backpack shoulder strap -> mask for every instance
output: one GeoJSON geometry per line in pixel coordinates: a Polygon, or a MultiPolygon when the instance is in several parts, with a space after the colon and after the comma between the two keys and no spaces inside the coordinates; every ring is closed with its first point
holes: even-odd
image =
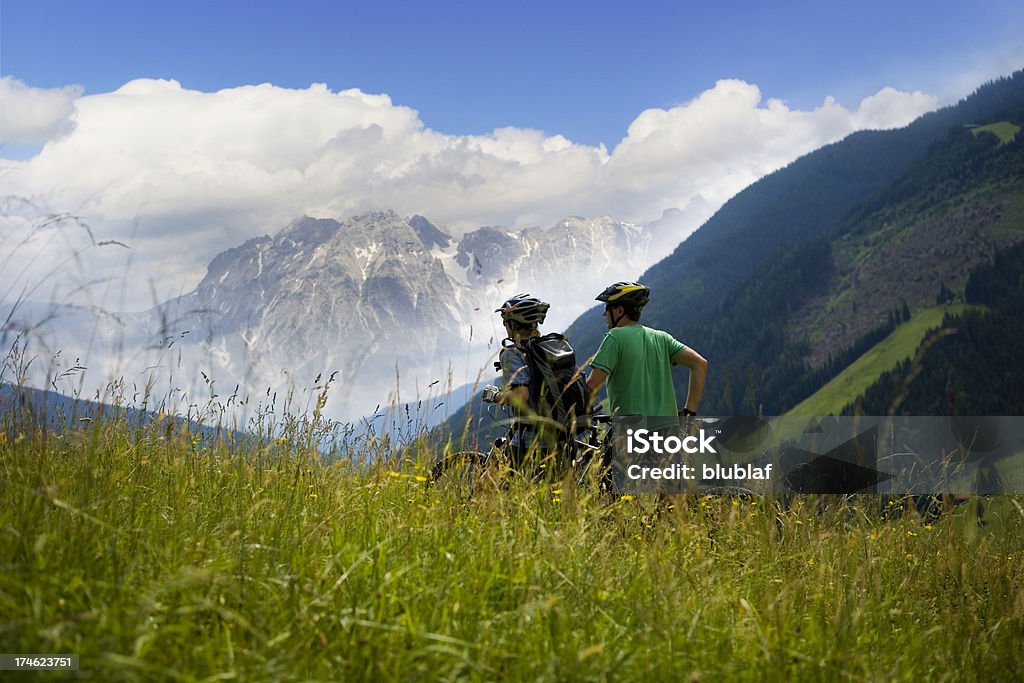
{"type": "Polygon", "coordinates": [[[540,404],[544,380],[543,371],[538,360],[538,351],[534,343],[541,337],[532,337],[524,341],[522,346],[530,373],[530,380],[528,386],[529,394],[528,403],[532,410],[537,410],[540,404]]]}

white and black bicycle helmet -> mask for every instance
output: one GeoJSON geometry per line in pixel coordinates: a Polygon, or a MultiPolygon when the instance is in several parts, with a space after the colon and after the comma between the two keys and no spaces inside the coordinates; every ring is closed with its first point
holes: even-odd
{"type": "Polygon", "coordinates": [[[503,321],[512,321],[518,324],[530,326],[543,323],[550,305],[531,295],[524,293],[515,295],[509,299],[495,312],[500,313],[503,321]]]}

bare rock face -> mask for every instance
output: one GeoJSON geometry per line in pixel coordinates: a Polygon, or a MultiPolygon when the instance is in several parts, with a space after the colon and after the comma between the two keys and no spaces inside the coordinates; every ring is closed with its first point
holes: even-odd
{"type": "Polygon", "coordinates": [[[316,375],[335,373],[340,386],[374,383],[394,374],[396,365],[413,370],[456,344],[462,326],[449,305],[459,285],[446,275],[441,261],[430,251],[451,239],[422,219],[414,224],[391,211],[354,217],[342,223],[327,219],[300,218],[272,237],[256,238],[215,257],[195,291],[160,306],[154,313],[162,321],[175,321],[171,333],[184,326],[198,329],[200,343],[220,350],[220,375],[227,375],[253,389],[281,386],[284,376],[311,384],[316,375]]]}
{"type": "MultiPolygon", "coordinates": [[[[386,210],[344,220],[299,218],[274,235],[254,238],[214,256],[196,290],[142,313],[118,317],[116,326],[104,321],[103,343],[118,352],[118,360],[91,364],[107,372],[131,372],[133,363],[163,371],[166,388],[195,396],[212,380],[221,394],[238,385],[240,394],[255,396],[313,387],[317,378],[333,377],[331,413],[348,419],[372,412],[402,381],[421,386],[445,378],[455,360],[475,368],[454,381],[472,381],[500,341],[493,309],[511,295],[526,290],[553,303],[552,330],[567,323],[592,304],[593,296],[610,281],[637,278],[655,256],[651,243],[674,231],[609,218],[567,218],[553,227],[513,230],[498,226],[482,227],[455,238],[420,215],[407,218],[386,210]]],[[[69,348],[93,318],[78,310],[57,336],[56,348],[69,348]]]]}

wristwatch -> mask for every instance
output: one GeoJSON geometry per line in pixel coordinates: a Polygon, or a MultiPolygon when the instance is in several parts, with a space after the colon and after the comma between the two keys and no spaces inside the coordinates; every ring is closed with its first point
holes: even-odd
{"type": "Polygon", "coordinates": [[[680,414],[685,417],[695,416],[697,415],[696,411],[692,411],[686,408],[684,408],[681,412],[680,414]]]}

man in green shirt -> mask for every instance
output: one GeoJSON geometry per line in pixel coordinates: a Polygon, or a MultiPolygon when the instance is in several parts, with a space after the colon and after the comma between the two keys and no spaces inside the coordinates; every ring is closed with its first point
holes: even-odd
{"type": "Polygon", "coordinates": [[[587,379],[592,397],[608,382],[609,413],[621,416],[629,415],[656,416],[696,415],[705,383],[707,362],[701,355],[663,331],[639,325],[642,307],[649,301],[650,289],[636,282],[618,282],[605,289],[596,299],[606,304],[604,313],[609,330],[590,364],[592,369],[587,379]],[[671,373],[671,365],[682,365],[690,369],[688,391],[684,411],[678,411],[671,373]]]}

